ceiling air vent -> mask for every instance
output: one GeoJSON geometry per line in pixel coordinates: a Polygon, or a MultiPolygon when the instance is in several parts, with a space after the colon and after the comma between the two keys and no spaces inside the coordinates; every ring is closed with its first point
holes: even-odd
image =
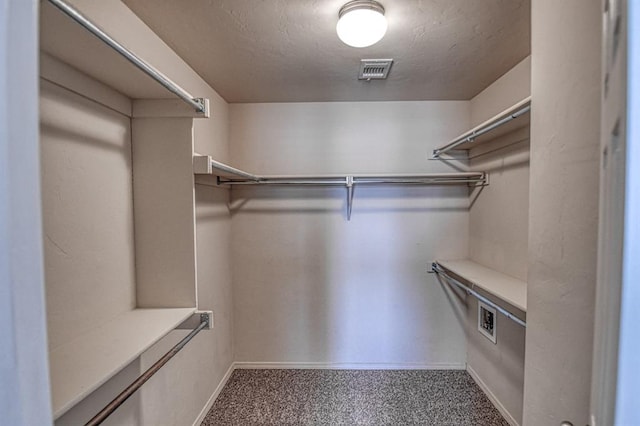
{"type": "Polygon", "coordinates": [[[386,79],[393,62],[393,59],[365,59],[361,60],[359,76],[358,77],[359,80],[377,80],[386,79]]]}

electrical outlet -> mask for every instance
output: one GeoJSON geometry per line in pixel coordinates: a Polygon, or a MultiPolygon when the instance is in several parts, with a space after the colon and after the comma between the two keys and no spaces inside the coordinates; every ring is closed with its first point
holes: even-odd
{"type": "Polygon", "coordinates": [[[480,332],[482,334],[495,344],[496,344],[497,326],[497,317],[496,310],[493,308],[478,300],[478,329],[480,332]]]}

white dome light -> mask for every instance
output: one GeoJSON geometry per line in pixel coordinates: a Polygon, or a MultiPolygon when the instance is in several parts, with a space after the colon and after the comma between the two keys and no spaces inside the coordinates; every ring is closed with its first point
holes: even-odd
{"type": "Polygon", "coordinates": [[[384,13],[385,11],[382,5],[376,1],[370,0],[355,0],[346,4],[340,9],[339,18],[336,29],[339,38],[347,45],[360,48],[370,46],[381,40],[385,34],[387,29],[387,23],[384,13]]]}

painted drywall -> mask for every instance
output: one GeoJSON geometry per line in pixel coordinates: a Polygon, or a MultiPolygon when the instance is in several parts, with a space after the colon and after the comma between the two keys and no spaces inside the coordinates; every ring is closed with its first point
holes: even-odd
{"type": "MultiPolygon", "coordinates": [[[[528,222],[529,151],[528,127],[491,144],[502,143],[507,138],[511,144],[498,150],[471,160],[471,168],[490,172],[490,185],[482,190],[470,209],[469,242],[470,257],[473,261],[526,281],[528,222]]],[[[467,297],[469,309],[468,324],[467,362],[512,418],[520,425],[522,420],[525,328],[518,325],[501,314],[497,317],[497,343],[493,344],[477,331],[477,301],[472,297],[467,297]]]]}
{"type": "Polygon", "coordinates": [[[469,101],[471,105],[471,125],[475,126],[494,116],[510,106],[525,98],[531,94],[530,88],[531,82],[531,56],[528,56],[469,101]]]}
{"type": "MultiPolygon", "coordinates": [[[[451,300],[432,274],[427,274],[430,262],[437,258],[467,257],[468,211],[468,189],[464,187],[401,187],[356,187],[351,222],[345,219],[346,188],[233,188],[232,193],[232,239],[236,360],[247,365],[329,366],[419,368],[465,367],[464,313],[458,300],[451,300]]],[[[348,103],[232,104],[230,110],[231,152],[234,165],[263,174],[444,172],[454,170],[441,162],[427,160],[431,150],[468,126],[469,102],[410,102],[348,103]]]]}
{"type": "Polygon", "coordinates": [[[42,79],[40,93],[41,164],[48,335],[49,346],[52,350],[91,330],[97,324],[103,323],[135,307],[135,283],[133,229],[133,191],[131,181],[131,130],[129,118],[42,79]]]}
{"type": "Polygon", "coordinates": [[[517,425],[522,424],[524,378],[525,335],[525,329],[499,312],[496,319],[496,343],[494,344],[478,331],[478,300],[467,295],[467,368],[474,378],[511,425],[517,425]]]}
{"type": "MultiPolygon", "coordinates": [[[[119,413],[105,424],[166,425],[179,425],[190,424],[196,421],[225,376],[233,360],[230,261],[229,255],[230,239],[230,219],[227,207],[228,190],[199,187],[195,188],[197,217],[196,232],[198,253],[197,257],[198,302],[201,309],[214,311],[215,330],[203,332],[144,386],[134,401],[119,409],[119,413]]],[[[78,0],[70,2],[116,39],[148,61],[190,92],[211,99],[212,118],[196,120],[194,126],[195,149],[201,153],[210,154],[223,161],[227,160],[228,134],[227,104],[190,68],[123,4],[117,0],[98,2],[78,0]]],[[[169,346],[185,333],[177,330],[171,333],[120,374],[108,382],[58,420],[57,424],[79,424],[121,390],[125,382],[152,362],[169,346]]],[[[120,189],[119,201],[128,198],[123,185],[118,185],[120,189]]],[[[86,90],[82,93],[90,98],[96,97],[96,91],[86,90]]],[[[92,86],[88,77],[83,82],[85,89],[92,86]]],[[[75,115],[68,117],[69,122],[78,119],[75,115]]],[[[72,144],[70,150],[75,150],[77,146],[72,144]]],[[[106,189],[116,188],[115,183],[106,189]]]]}
{"type": "Polygon", "coordinates": [[[476,262],[524,281],[527,279],[528,246],[529,186],[529,127],[527,126],[503,136],[482,147],[486,152],[472,150],[470,165],[474,169],[490,172],[490,184],[481,191],[470,209],[470,232],[469,236],[470,258],[476,262]]]}
{"type": "Polygon", "coordinates": [[[15,426],[46,425],[52,422],[48,374],[44,280],[44,264],[42,242],[42,223],[40,195],[38,124],[38,109],[33,107],[38,103],[38,61],[37,57],[38,33],[38,3],[19,0],[0,0],[0,143],[0,339],[3,343],[0,352],[0,414],[2,423],[15,426]]]}
{"type": "Polygon", "coordinates": [[[588,424],[591,375],[594,304],[597,258],[599,165],[601,32],[602,10],[600,2],[538,0],[532,3],[532,100],[530,188],[528,295],[524,405],[524,425],[559,424],[566,419],[576,425],[588,424]]]}
{"type": "MultiPolygon", "coordinates": [[[[475,170],[482,170],[490,172],[490,185],[484,188],[473,201],[469,214],[469,256],[473,261],[519,279],[526,281],[528,256],[529,159],[529,127],[525,126],[470,151],[470,167],[475,170]]],[[[467,296],[467,361],[468,367],[494,398],[505,416],[512,423],[521,424],[523,406],[525,329],[499,313],[497,319],[497,343],[492,343],[477,331],[478,317],[477,299],[467,296]]],[[[473,125],[479,124],[530,95],[530,58],[527,58],[470,101],[473,125]]]]}
{"type": "MultiPolygon", "coordinates": [[[[490,172],[491,184],[482,191],[470,209],[470,231],[469,242],[471,259],[481,264],[525,281],[527,277],[528,245],[529,143],[529,126],[519,129],[471,151],[470,168],[477,170],[484,170],[490,172]]],[[[530,57],[523,61],[470,101],[472,125],[477,125],[501,112],[530,95],[530,57]]]]}

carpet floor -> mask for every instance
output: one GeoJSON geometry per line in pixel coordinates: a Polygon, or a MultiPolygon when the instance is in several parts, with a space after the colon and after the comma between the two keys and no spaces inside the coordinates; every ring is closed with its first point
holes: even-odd
{"type": "Polygon", "coordinates": [[[421,425],[454,426],[509,426],[466,371],[457,370],[235,370],[204,420],[201,426],[252,425],[421,425]]]}

